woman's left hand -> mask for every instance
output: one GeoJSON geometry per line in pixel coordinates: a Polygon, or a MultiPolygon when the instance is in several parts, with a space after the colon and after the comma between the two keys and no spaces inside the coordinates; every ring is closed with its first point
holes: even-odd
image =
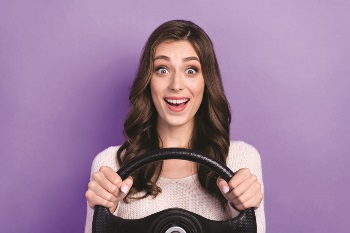
{"type": "Polygon", "coordinates": [[[217,184],[222,193],[225,197],[233,206],[236,210],[240,211],[252,207],[256,208],[260,206],[263,196],[261,189],[261,185],[258,181],[257,177],[251,173],[248,168],[242,168],[236,172],[232,179],[228,183],[220,177],[217,180],[217,184]]]}

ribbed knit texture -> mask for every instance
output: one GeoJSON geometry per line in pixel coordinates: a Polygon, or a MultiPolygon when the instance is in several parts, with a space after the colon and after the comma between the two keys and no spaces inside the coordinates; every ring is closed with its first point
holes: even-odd
{"type": "MultiPolygon", "coordinates": [[[[156,198],[150,197],[139,200],[133,200],[128,204],[120,202],[117,209],[114,214],[125,219],[136,219],[144,217],[168,208],[182,208],[198,214],[209,219],[216,220],[225,220],[237,216],[238,212],[229,206],[226,211],[223,210],[218,200],[204,191],[200,186],[197,175],[192,176],[179,179],[169,179],[161,177],[156,184],[163,190],[156,198]]],[[[263,188],[264,188],[262,176],[261,162],[259,153],[253,146],[241,141],[232,141],[230,146],[229,153],[227,160],[227,165],[231,170],[235,172],[241,168],[249,168],[252,174],[256,175],[263,188]]],[[[116,158],[116,154],[119,147],[114,146],[108,148],[97,155],[92,163],[91,175],[99,170],[100,166],[108,166],[117,171],[119,167],[116,158]]],[[[265,225],[264,202],[262,202],[259,208],[255,210],[258,229],[257,233],[265,233],[265,225]]],[[[87,214],[85,230],[86,233],[91,232],[92,220],[94,211],[87,204],[87,214]]],[[[143,195],[141,193],[136,195],[143,195]]]]}

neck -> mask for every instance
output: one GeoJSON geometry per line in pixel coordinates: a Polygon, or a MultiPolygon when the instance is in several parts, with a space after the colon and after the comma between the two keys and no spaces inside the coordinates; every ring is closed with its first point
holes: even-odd
{"type": "Polygon", "coordinates": [[[158,128],[157,126],[159,136],[161,139],[161,143],[160,147],[163,148],[177,147],[180,148],[188,148],[192,133],[193,126],[193,122],[189,122],[185,125],[180,126],[176,126],[162,125],[158,124],[158,128]]]}
{"type": "MultiPolygon", "coordinates": [[[[171,126],[163,124],[158,124],[158,128],[157,126],[159,136],[161,139],[161,143],[160,147],[163,148],[177,147],[178,148],[189,148],[189,141],[190,143],[193,127],[193,121],[184,125],[178,126],[171,126]]],[[[172,160],[167,160],[163,161],[163,166],[161,176],[173,179],[186,177],[192,175],[196,173],[196,163],[184,160],[174,159],[170,159],[172,160]]]]}

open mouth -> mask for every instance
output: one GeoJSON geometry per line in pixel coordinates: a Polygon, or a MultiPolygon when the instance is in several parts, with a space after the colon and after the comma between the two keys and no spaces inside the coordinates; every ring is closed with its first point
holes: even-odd
{"type": "Polygon", "coordinates": [[[171,99],[165,98],[164,101],[165,99],[166,103],[172,106],[173,106],[177,107],[186,105],[189,101],[191,99],[186,98],[182,99],[171,99]]]}

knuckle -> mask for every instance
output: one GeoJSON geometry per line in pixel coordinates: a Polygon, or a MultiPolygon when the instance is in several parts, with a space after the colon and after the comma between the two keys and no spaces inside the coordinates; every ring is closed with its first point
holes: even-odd
{"type": "Polygon", "coordinates": [[[258,179],[256,175],[252,175],[251,178],[253,181],[257,181],[258,179]]]}
{"type": "Polygon", "coordinates": [[[110,189],[111,194],[112,193],[115,193],[119,190],[117,186],[112,186],[110,189]]]}
{"type": "Polygon", "coordinates": [[[92,175],[92,179],[97,181],[100,180],[101,174],[100,172],[97,172],[92,175]]]}
{"type": "Polygon", "coordinates": [[[94,193],[89,191],[88,190],[85,194],[85,196],[90,206],[94,206],[95,202],[94,203],[94,199],[93,196],[94,198],[94,193]]]}
{"type": "Polygon", "coordinates": [[[247,168],[242,168],[242,172],[246,174],[250,174],[250,170],[247,168]]]}
{"type": "Polygon", "coordinates": [[[230,192],[236,197],[240,196],[239,195],[238,191],[235,189],[234,189],[230,192]]]}
{"type": "Polygon", "coordinates": [[[93,182],[89,182],[88,185],[88,189],[93,189],[94,185],[94,183],[93,182]]]}
{"type": "Polygon", "coordinates": [[[261,191],[261,185],[258,181],[255,185],[256,187],[259,191],[260,193],[261,191]]]}
{"type": "MultiPolygon", "coordinates": [[[[233,178],[227,182],[228,185],[232,185],[234,182],[234,178],[233,178]]],[[[221,180],[220,185],[222,182],[221,180]]]]}
{"type": "Polygon", "coordinates": [[[264,198],[263,194],[260,192],[259,191],[258,198],[262,200],[264,199],[264,198]]]}
{"type": "Polygon", "coordinates": [[[228,183],[228,184],[231,188],[235,188],[237,185],[237,181],[235,179],[231,179],[228,183]]]}
{"type": "Polygon", "coordinates": [[[102,200],[101,203],[101,205],[105,207],[109,207],[108,202],[107,200],[102,200]]]}
{"type": "Polygon", "coordinates": [[[122,179],[118,176],[115,180],[116,185],[117,184],[120,184],[122,181],[122,179]]]}
{"type": "Polygon", "coordinates": [[[238,196],[240,197],[237,197],[238,201],[243,204],[246,200],[245,201],[246,198],[242,196],[238,196]]]}
{"type": "Polygon", "coordinates": [[[104,200],[102,205],[109,208],[113,207],[113,206],[108,200],[104,200]]]}
{"type": "Polygon", "coordinates": [[[258,181],[256,181],[256,186],[259,188],[261,188],[261,183],[258,181]]]}
{"type": "Polygon", "coordinates": [[[89,204],[90,208],[94,208],[95,205],[89,202],[88,201],[88,206],[89,204]]]}
{"type": "Polygon", "coordinates": [[[113,196],[111,193],[107,194],[106,199],[106,200],[111,202],[113,200],[113,196]]]}
{"type": "Polygon", "coordinates": [[[248,207],[250,206],[246,203],[242,203],[241,205],[243,210],[246,209],[250,208],[248,207]]]}
{"type": "Polygon", "coordinates": [[[89,190],[85,192],[85,195],[86,199],[90,199],[91,195],[91,192],[89,190]]]}

